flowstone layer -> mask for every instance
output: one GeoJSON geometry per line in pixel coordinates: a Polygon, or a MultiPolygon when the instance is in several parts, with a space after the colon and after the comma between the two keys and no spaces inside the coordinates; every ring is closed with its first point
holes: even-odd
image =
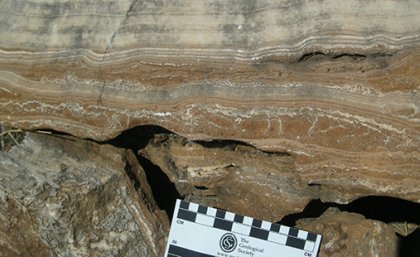
{"type": "Polygon", "coordinates": [[[53,3],[5,0],[0,3],[0,119],[3,124],[28,129],[48,128],[95,140],[110,139],[126,129],[141,125],[159,125],[190,139],[231,139],[246,142],[266,151],[290,153],[296,159],[296,170],[311,184],[326,184],[340,192],[343,182],[351,181],[352,188],[362,193],[376,190],[379,195],[395,196],[420,203],[419,170],[419,99],[417,91],[420,83],[420,21],[418,1],[361,2],[352,0],[337,1],[206,1],[119,1],[85,2],[63,1],[53,3]]]}
{"type": "MultiPolygon", "coordinates": [[[[0,182],[2,193],[0,212],[5,222],[0,224],[0,247],[9,254],[31,256],[37,248],[41,254],[80,256],[87,253],[131,255],[124,246],[134,244],[142,246],[144,256],[159,256],[168,227],[167,218],[158,208],[170,209],[169,203],[179,196],[190,200],[273,221],[302,210],[313,200],[319,199],[324,203],[346,204],[366,196],[390,197],[420,204],[420,100],[418,93],[420,82],[420,2],[416,0],[357,1],[309,0],[241,0],[219,1],[172,0],[32,1],[0,0],[0,141],[1,145],[0,182]],[[132,216],[124,225],[122,241],[113,238],[114,228],[98,230],[103,239],[85,235],[75,228],[90,218],[100,220],[113,212],[102,205],[108,201],[119,210],[134,210],[145,217],[132,216]],[[120,134],[144,126],[164,128],[173,133],[139,135],[153,139],[149,142],[132,137],[122,150],[104,144],[117,141],[120,134]],[[55,194],[57,189],[67,185],[72,188],[76,185],[87,185],[86,191],[71,190],[67,207],[55,194]],[[42,143],[41,135],[31,134],[22,144],[12,136],[26,130],[49,134],[42,143]],[[65,228],[45,239],[42,229],[52,221],[65,228]],[[71,214],[54,212],[40,202],[60,204],[71,214]],[[87,162],[102,173],[80,173],[87,162]],[[26,243],[16,234],[25,224],[26,243]],[[85,200],[94,208],[80,209],[85,200]],[[71,141],[61,138],[63,133],[72,134],[71,141]],[[62,148],[80,149],[70,154],[62,148]],[[53,215],[63,215],[58,224],[53,215]],[[57,248],[53,240],[59,240],[62,247],[57,248]],[[44,175],[46,183],[36,183],[44,175]],[[145,227],[135,231],[135,223],[145,227]],[[59,157],[54,151],[65,151],[59,157]],[[87,251],[89,243],[97,244],[87,251]]],[[[392,252],[396,238],[387,237],[387,247],[372,253],[392,252]]],[[[405,226],[400,235],[409,234],[404,217],[391,221],[405,226]]],[[[419,226],[417,220],[409,220],[410,230],[419,226]]],[[[117,219],[125,220],[129,213],[123,212],[117,219]]],[[[342,244],[341,231],[337,231],[338,244],[342,244]]],[[[348,252],[333,251],[340,256],[348,252]]],[[[381,238],[379,234],[372,234],[372,238],[381,238]]],[[[84,226],[89,231],[96,228],[84,226]]]]}

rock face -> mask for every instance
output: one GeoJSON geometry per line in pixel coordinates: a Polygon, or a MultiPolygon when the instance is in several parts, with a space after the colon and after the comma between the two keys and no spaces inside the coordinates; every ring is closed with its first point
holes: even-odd
{"type": "Polygon", "coordinates": [[[240,214],[277,221],[288,214],[302,211],[305,206],[311,199],[316,197],[307,185],[302,182],[295,168],[293,158],[283,155],[266,153],[249,146],[231,144],[223,147],[209,148],[175,135],[167,135],[161,134],[156,136],[150,144],[140,152],[144,156],[160,167],[174,184],[181,195],[192,201],[229,210],[240,214]]]}
{"type": "MultiPolygon", "coordinates": [[[[175,184],[180,193],[191,200],[274,221],[289,213],[300,211],[312,198],[344,204],[363,196],[388,196],[420,203],[420,122],[418,89],[420,84],[420,2],[416,0],[361,1],[357,0],[246,0],[212,1],[174,0],[30,1],[0,0],[0,126],[34,130],[50,129],[93,140],[108,140],[130,128],[145,125],[161,126],[180,136],[159,136],[141,153],[160,167],[175,184]],[[245,143],[210,149],[202,141],[232,140],[245,143]]],[[[168,221],[157,208],[142,171],[132,153],[86,141],[59,140],[30,134],[23,145],[0,155],[0,252],[7,255],[74,256],[98,255],[143,256],[160,256],[168,221]]],[[[376,239],[376,225],[369,223],[373,231],[368,237],[376,239]]],[[[338,256],[346,256],[340,249],[333,251],[338,256]]]]}
{"type": "Polygon", "coordinates": [[[397,251],[398,241],[393,229],[384,223],[366,219],[361,215],[353,213],[341,212],[335,208],[329,208],[321,217],[314,219],[306,219],[298,221],[297,227],[319,233],[323,235],[319,257],[345,257],[349,256],[360,257],[393,257],[397,256],[397,251]]]}
{"type": "Polygon", "coordinates": [[[190,139],[232,139],[247,142],[263,150],[290,153],[296,161],[296,169],[305,182],[330,189],[322,199],[331,200],[329,196],[342,192],[340,202],[344,203],[366,194],[392,196],[420,202],[419,107],[418,87],[420,83],[419,68],[420,31],[419,0],[391,0],[384,3],[353,0],[335,1],[266,0],[262,1],[126,1],[77,2],[66,0],[55,3],[5,0],[0,3],[0,117],[3,124],[29,129],[48,128],[98,140],[110,139],[127,128],[148,124],[162,126],[190,139]]]}
{"type": "MultiPolygon", "coordinates": [[[[177,135],[157,134],[145,148],[140,150],[140,154],[149,159],[161,168],[175,185],[179,193],[189,200],[213,206],[243,214],[273,221],[278,221],[288,214],[300,212],[304,209],[310,200],[317,199],[327,200],[333,202],[341,202],[341,200],[363,196],[375,195],[378,189],[373,188],[369,190],[354,192],[350,193],[348,188],[352,187],[353,180],[347,181],[343,180],[340,185],[341,191],[327,184],[315,185],[306,180],[305,174],[300,173],[297,168],[293,157],[288,155],[264,152],[253,147],[232,142],[195,142],[177,135]]],[[[400,183],[388,186],[397,196],[400,183]]],[[[419,183],[415,179],[409,183],[419,183]]],[[[376,179],[379,183],[382,178],[376,179]]]]}
{"type": "Polygon", "coordinates": [[[71,138],[63,139],[29,133],[22,144],[14,147],[7,153],[0,153],[0,256],[10,257],[17,256],[151,256],[162,257],[168,227],[167,217],[157,208],[145,179],[143,171],[133,159],[133,153],[108,146],[101,146],[91,142],[75,140],[71,138]],[[136,180],[133,185],[126,173],[126,171],[136,180]]]}

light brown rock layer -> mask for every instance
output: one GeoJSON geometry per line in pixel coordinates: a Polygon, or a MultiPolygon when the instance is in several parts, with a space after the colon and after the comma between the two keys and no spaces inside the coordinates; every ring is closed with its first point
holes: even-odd
{"type": "Polygon", "coordinates": [[[141,150],[141,154],[160,167],[175,185],[179,193],[191,201],[228,210],[241,214],[273,221],[277,221],[286,215],[302,211],[310,200],[317,197],[306,184],[302,182],[296,170],[292,156],[265,153],[252,147],[234,144],[219,148],[215,147],[208,148],[175,135],[157,135],[145,149],[141,150]]]}
{"type": "MultiPolygon", "coordinates": [[[[378,188],[373,187],[363,190],[356,190],[355,182],[366,183],[362,178],[351,178],[352,174],[347,175],[347,180],[341,177],[339,186],[329,182],[335,180],[334,171],[330,171],[326,174],[318,173],[319,177],[327,177],[318,184],[312,184],[308,181],[304,174],[300,173],[292,156],[264,152],[253,147],[239,144],[235,142],[202,142],[198,143],[176,135],[157,134],[145,148],[139,151],[142,155],[161,168],[175,185],[179,193],[189,200],[239,213],[272,221],[278,221],[286,215],[303,211],[310,200],[317,199],[333,202],[349,201],[365,196],[381,194],[383,188],[379,186],[384,179],[377,174],[371,184],[377,184],[378,188]]],[[[415,187],[416,180],[412,181],[411,177],[399,174],[392,183],[385,186],[396,197],[404,197],[400,190],[403,185],[415,187]]]]}
{"type": "Polygon", "coordinates": [[[22,144],[14,147],[8,152],[0,152],[0,256],[10,257],[19,256],[151,256],[158,257],[162,256],[168,229],[168,218],[157,207],[153,199],[143,171],[133,159],[132,153],[109,146],[102,146],[86,141],[77,141],[72,138],[63,139],[29,133],[22,144]],[[126,173],[131,171],[137,182],[133,185],[126,173]]]}
{"type": "Polygon", "coordinates": [[[318,257],[345,257],[349,256],[360,257],[397,257],[398,240],[392,228],[384,223],[377,221],[366,219],[360,214],[341,212],[335,208],[330,208],[318,218],[299,220],[297,227],[321,234],[323,235],[320,251],[318,257]]]}
{"type": "Polygon", "coordinates": [[[244,141],[264,150],[290,153],[296,161],[296,170],[307,184],[326,186],[330,190],[321,198],[328,200],[339,191],[342,198],[336,201],[345,202],[366,194],[393,196],[420,202],[419,105],[418,89],[420,84],[420,29],[419,2],[414,0],[401,1],[365,2],[353,0],[295,1],[128,1],[79,2],[63,1],[59,3],[19,2],[10,0],[1,2],[0,29],[0,119],[2,123],[27,129],[48,128],[98,140],[109,139],[124,130],[139,125],[160,125],[190,139],[234,139],[244,141]]]}

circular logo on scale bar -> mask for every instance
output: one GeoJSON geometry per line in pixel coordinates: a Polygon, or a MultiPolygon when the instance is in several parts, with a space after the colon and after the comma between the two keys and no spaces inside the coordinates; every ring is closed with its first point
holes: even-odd
{"type": "Polygon", "coordinates": [[[220,240],[220,247],[224,252],[229,253],[235,250],[235,249],[237,245],[237,239],[235,235],[231,233],[227,233],[223,235],[220,240]]]}

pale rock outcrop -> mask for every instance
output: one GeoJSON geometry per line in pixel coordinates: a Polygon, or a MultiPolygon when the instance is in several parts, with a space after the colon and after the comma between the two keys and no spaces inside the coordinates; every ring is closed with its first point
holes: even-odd
{"type": "Polygon", "coordinates": [[[0,256],[8,257],[19,256],[66,256],[70,257],[83,256],[148,256],[161,257],[168,230],[168,217],[158,209],[153,199],[142,168],[138,165],[134,156],[131,152],[113,147],[75,139],[71,137],[59,138],[51,136],[29,133],[21,145],[12,147],[9,152],[0,152],[0,256]],[[125,173],[130,173],[135,180],[134,184],[125,173]]]}

